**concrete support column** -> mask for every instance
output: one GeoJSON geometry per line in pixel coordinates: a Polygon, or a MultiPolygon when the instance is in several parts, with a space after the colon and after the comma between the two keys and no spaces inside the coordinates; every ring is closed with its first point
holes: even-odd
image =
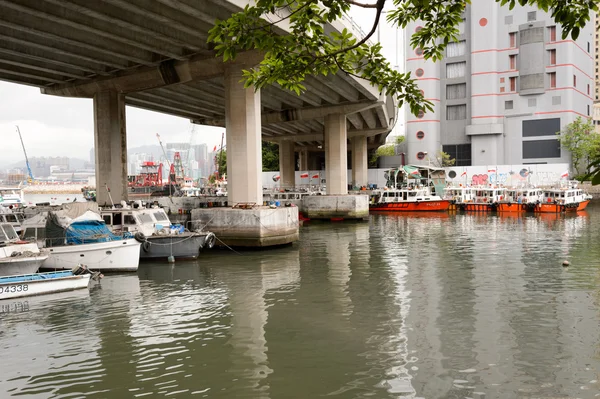
{"type": "Polygon", "coordinates": [[[352,181],[353,186],[361,187],[367,185],[368,177],[367,140],[366,136],[359,136],[351,139],[352,181]]]}
{"type": "Polygon", "coordinates": [[[326,172],[326,191],[328,195],[345,195],[348,193],[347,186],[347,137],[346,116],[343,114],[330,114],[325,116],[324,121],[325,154],[326,172]]]}
{"type": "Polygon", "coordinates": [[[304,150],[299,152],[299,167],[300,171],[307,171],[309,170],[308,161],[308,151],[304,150]]]}
{"type": "Polygon", "coordinates": [[[114,91],[106,91],[96,93],[93,100],[94,110],[94,134],[96,167],[95,171],[96,177],[97,201],[99,205],[111,205],[111,199],[115,203],[128,199],[127,184],[127,151],[125,105],[124,96],[114,91]],[[107,188],[110,189],[110,196],[107,188]]]}
{"type": "Polygon", "coordinates": [[[232,65],[226,69],[224,78],[225,94],[225,110],[226,116],[225,120],[227,144],[227,159],[228,200],[230,205],[243,202],[250,202],[262,205],[263,200],[262,187],[262,160],[260,91],[256,91],[252,88],[244,88],[242,81],[242,67],[238,65],[232,65]]]}
{"type": "Polygon", "coordinates": [[[280,179],[280,188],[293,188],[295,185],[295,160],[294,141],[285,141],[280,142],[279,147],[279,157],[280,179]]]}

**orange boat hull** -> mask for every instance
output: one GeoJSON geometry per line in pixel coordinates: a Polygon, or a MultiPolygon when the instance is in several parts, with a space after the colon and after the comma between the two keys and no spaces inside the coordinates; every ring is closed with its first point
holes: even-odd
{"type": "Polygon", "coordinates": [[[545,213],[552,213],[575,212],[584,210],[589,203],[589,200],[580,202],[577,207],[573,206],[571,207],[558,204],[550,203],[533,204],[503,203],[499,204],[497,210],[500,212],[509,212],[522,213],[526,212],[545,213]]]}
{"type": "Polygon", "coordinates": [[[496,210],[496,206],[492,204],[482,203],[484,204],[478,203],[465,203],[457,205],[458,209],[469,212],[489,212],[494,211],[496,210]]]}
{"type": "Polygon", "coordinates": [[[450,202],[446,200],[440,200],[438,201],[430,201],[408,202],[386,203],[371,204],[369,209],[370,211],[387,212],[409,212],[432,211],[444,211],[448,210],[450,206],[450,202]]]}

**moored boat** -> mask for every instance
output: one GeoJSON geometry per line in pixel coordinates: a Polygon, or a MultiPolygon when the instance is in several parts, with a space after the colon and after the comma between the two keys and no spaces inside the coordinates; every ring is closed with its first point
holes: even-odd
{"type": "Polygon", "coordinates": [[[543,191],[543,199],[539,205],[535,208],[535,212],[544,213],[576,212],[584,210],[590,202],[591,197],[578,187],[578,182],[572,181],[562,187],[547,189],[543,191]]]}
{"type": "Polygon", "coordinates": [[[469,188],[470,195],[468,199],[456,204],[457,209],[469,212],[489,212],[496,211],[500,202],[502,202],[505,198],[506,187],[491,186],[489,187],[473,187],[469,188]]]}
{"type": "Polygon", "coordinates": [[[0,224],[0,276],[35,273],[41,266],[43,262],[47,260],[48,256],[46,252],[42,252],[35,243],[29,243],[20,240],[12,225],[8,224],[0,224]]]}
{"type": "Polygon", "coordinates": [[[511,188],[507,189],[504,200],[499,202],[497,209],[500,212],[535,212],[539,205],[543,200],[544,196],[543,192],[540,188],[530,187],[524,187],[520,188],[511,188]]]}
{"type": "Polygon", "coordinates": [[[134,239],[132,234],[117,236],[111,232],[102,220],[97,210],[97,204],[92,202],[65,204],[60,210],[42,212],[24,221],[23,225],[24,229],[23,238],[37,242],[38,246],[47,249],[49,257],[42,265],[41,269],[69,270],[84,262],[95,270],[106,272],[137,271],[139,264],[140,243],[134,239]]]}
{"type": "Polygon", "coordinates": [[[369,210],[377,212],[410,212],[433,211],[445,211],[449,209],[450,201],[442,198],[437,192],[441,193],[445,176],[444,169],[438,168],[410,165],[406,165],[399,168],[395,168],[386,172],[386,188],[371,191],[369,210]]]}
{"type": "Polygon", "coordinates": [[[64,271],[15,275],[0,277],[0,300],[11,299],[46,294],[62,292],[87,288],[89,284],[90,278],[97,279],[101,277],[99,273],[90,272],[85,266],[79,265],[72,270],[64,271]]]}
{"type": "Polygon", "coordinates": [[[139,256],[143,258],[167,258],[171,256],[178,258],[197,258],[202,250],[213,248],[216,238],[212,232],[204,231],[190,231],[179,225],[172,225],[164,209],[158,207],[144,208],[140,206],[132,207],[126,206],[109,208],[100,210],[104,222],[113,233],[120,234],[126,233],[133,234],[136,240],[141,244],[139,256]]]}

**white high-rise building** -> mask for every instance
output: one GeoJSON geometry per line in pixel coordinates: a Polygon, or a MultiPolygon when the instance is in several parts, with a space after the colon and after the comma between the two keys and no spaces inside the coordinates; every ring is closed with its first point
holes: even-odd
{"type": "Polygon", "coordinates": [[[530,6],[516,6],[512,11],[491,0],[479,0],[466,7],[459,41],[448,45],[444,59],[436,63],[424,60],[420,49],[413,50],[410,44],[411,35],[421,27],[419,21],[408,25],[405,36],[406,69],[415,77],[426,98],[434,103],[434,111],[413,115],[409,112],[406,117],[407,163],[426,164],[441,150],[456,158],[456,166],[570,162],[570,156],[559,144],[556,133],[579,116],[587,118],[592,115],[594,80],[594,44],[596,31],[594,21],[582,29],[577,40],[562,39],[561,26],[556,24],[549,14],[530,6]]]}

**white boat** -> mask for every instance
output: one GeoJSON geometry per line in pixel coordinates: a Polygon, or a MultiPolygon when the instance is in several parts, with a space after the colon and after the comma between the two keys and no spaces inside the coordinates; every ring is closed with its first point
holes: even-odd
{"type": "Polygon", "coordinates": [[[42,212],[24,221],[23,225],[24,229],[23,239],[36,241],[39,246],[48,250],[49,258],[42,264],[41,269],[69,270],[83,262],[90,267],[101,272],[115,272],[134,271],[138,270],[141,243],[134,239],[131,234],[126,238],[112,234],[99,215],[96,202],[66,204],[59,210],[42,212]]]}
{"type": "Polygon", "coordinates": [[[42,263],[48,259],[48,256],[44,251],[43,254],[35,243],[29,243],[21,241],[11,224],[0,224],[0,276],[35,273],[41,267],[42,263]]]}
{"type": "Polygon", "coordinates": [[[169,218],[164,209],[158,207],[144,208],[138,202],[135,207],[130,207],[124,202],[120,208],[115,207],[103,209],[100,212],[105,223],[113,233],[118,234],[131,233],[141,243],[140,258],[167,258],[171,256],[175,258],[197,258],[203,249],[212,249],[217,239],[212,232],[202,231],[189,231],[182,226],[176,225],[171,225],[169,218]]]}
{"type": "Polygon", "coordinates": [[[14,208],[18,208],[22,206],[25,202],[24,197],[24,192],[22,188],[16,187],[0,187],[0,206],[4,206],[8,207],[11,206],[14,208]]]}
{"type": "Polygon", "coordinates": [[[78,266],[74,270],[54,272],[28,274],[0,277],[0,300],[10,299],[54,293],[69,291],[87,288],[89,284],[90,278],[96,279],[102,276],[97,273],[91,272],[83,266],[78,266]]]}

